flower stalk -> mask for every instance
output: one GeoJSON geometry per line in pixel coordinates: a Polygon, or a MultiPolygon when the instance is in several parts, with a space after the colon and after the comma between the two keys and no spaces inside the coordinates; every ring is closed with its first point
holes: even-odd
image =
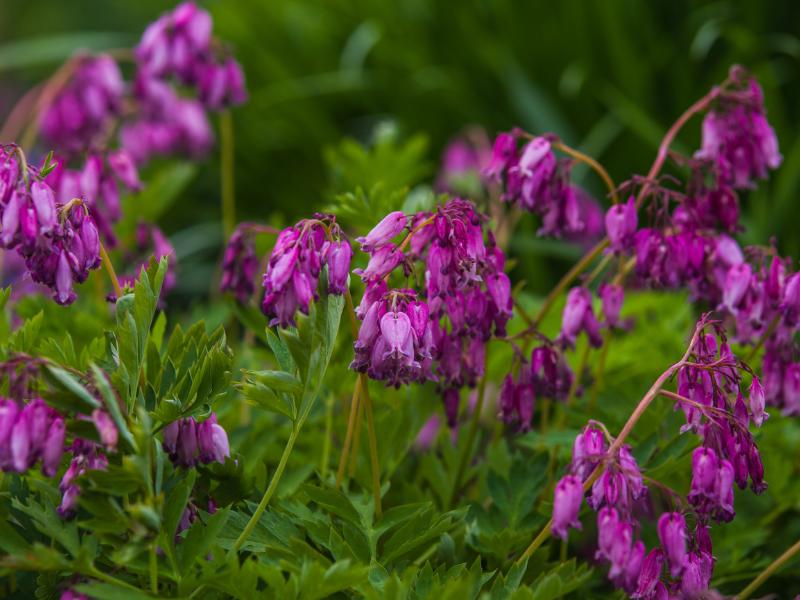
{"type": "Polygon", "coordinates": [[[236,540],[231,548],[232,552],[238,552],[250,535],[266,509],[277,488],[299,433],[299,426],[293,425],[292,430],[280,458],[278,465],[260,502],[256,509],[243,530],[236,540]]]}
{"type": "Polygon", "coordinates": [[[221,189],[223,229],[226,240],[233,232],[236,225],[235,184],[235,166],[233,121],[230,110],[225,110],[220,113],[219,123],[220,127],[221,159],[221,189]]]}
{"type": "Polygon", "coordinates": [[[800,552],[800,539],[796,543],[789,548],[779,557],[774,561],[735,597],[735,600],[746,600],[766,581],[776,572],[800,552]]]}

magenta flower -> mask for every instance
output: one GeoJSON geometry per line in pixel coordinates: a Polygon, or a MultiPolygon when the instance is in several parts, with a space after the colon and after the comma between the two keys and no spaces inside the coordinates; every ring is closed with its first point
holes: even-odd
{"type": "Polygon", "coordinates": [[[686,523],[684,517],[679,512],[663,513],[658,522],[658,534],[663,548],[669,564],[670,574],[674,577],[678,577],[682,572],[686,558],[686,523]]]}
{"type": "Polygon", "coordinates": [[[196,430],[198,441],[199,458],[200,462],[207,464],[214,462],[224,463],[226,457],[230,457],[230,450],[228,438],[226,431],[217,422],[216,416],[213,414],[197,426],[196,430]]]}
{"type": "Polygon", "coordinates": [[[605,437],[602,430],[591,424],[586,426],[582,432],[576,437],[573,447],[571,469],[582,481],[586,480],[599,463],[605,456],[607,449],[605,437]]]}
{"type": "Polygon", "coordinates": [[[582,529],[582,525],[578,517],[583,497],[583,487],[579,478],[573,475],[565,475],[556,485],[554,492],[552,523],[552,531],[554,536],[564,540],[568,538],[568,527],[582,529]]]}
{"type": "Polygon", "coordinates": [[[222,264],[222,275],[220,283],[220,290],[224,292],[231,292],[239,303],[243,305],[247,304],[255,291],[255,278],[259,265],[253,241],[246,231],[247,224],[241,224],[231,236],[224,254],[222,264]]]}
{"type": "Polygon", "coordinates": [[[60,415],[53,418],[47,431],[47,435],[41,452],[42,458],[42,472],[47,477],[54,477],[60,465],[64,450],[66,431],[64,419],[60,415]]]}
{"type": "MultiPolygon", "coordinates": [[[[335,218],[329,215],[318,215],[316,219],[301,221],[294,226],[283,230],[278,237],[263,278],[265,293],[261,309],[271,320],[271,325],[289,326],[294,324],[295,315],[297,311],[308,314],[311,301],[317,297],[317,289],[320,272],[328,257],[331,247],[337,248],[341,252],[345,252],[336,241],[332,244],[325,236],[329,234],[337,238],[341,236],[341,231],[335,222],[335,218]]],[[[341,263],[336,268],[335,277],[340,277],[344,261],[339,258],[341,263]]],[[[341,289],[334,285],[334,290],[341,289]]]]}
{"type": "Polygon", "coordinates": [[[602,338],[599,331],[600,327],[593,311],[591,292],[583,287],[576,287],[571,289],[568,295],[562,318],[562,328],[559,338],[566,347],[574,347],[576,337],[581,331],[585,331],[592,346],[597,347],[602,346],[602,338]]]}
{"type": "Polygon", "coordinates": [[[361,246],[361,251],[372,253],[379,248],[386,245],[406,228],[408,223],[408,219],[402,211],[395,211],[384,217],[366,236],[355,239],[361,246]]]}
{"type": "Polygon", "coordinates": [[[597,523],[598,531],[598,550],[595,558],[608,560],[611,564],[608,578],[615,579],[624,574],[631,551],[633,532],[632,525],[619,517],[618,512],[613,507],[604,507],[598,513],[597,523]]]}
{"type": "Polygon", "coordinates": [[[702,146],[695,156],[699,158],[714,161],[722,178],[736,188],[743,189],[755,187],[754,179],[765,179],[769,171],[777,168],[782,161],[775,132],[767,121],[763,100],[763,93],[756,80],[750,79],[738,96],[723,96],[716,107],[706,115],[703,122],[702,133],[702,146]]]}
{"type": "Polygon", "coordinates": [[[121,113],[124,83],[119,69],[115,61],[108,55],[102,54],[94,57],[85,56],[78,59],[78,65],[70,80],[41,115],[40,125],[42,134],[49,144],[65,151],[73,153],[93,148],[102,143],[114,119],[121,113]]]}
{"type": "Polygon", "coordinates": [[[652,598],[668,598],[663,585],[660,580],[664,562],[664,555],[661,549],[655,548],[648,553],[644,560],[637,584],[635,593],[632,594],[632,598],[648,600],[652,598]],[[659,595],[658,589],[663,590],[663,595],[659,595]]]}
{"type": "Polygon", "coordinates": [[[607,327],[617,327],[620,322],[619,320],[621,308],[624,300],[624,291],[623,287],[619,285],[602,283],[599,288],[599,293],[602,303],[602,313],[607,327]]]}
{"type": "Polygon", "coordinates": [[[364,282],[370,283],[384,278],[396,268],[402,261],[404,256],[402,251],[391,244],[387,244],[381,246],[373,252],[365,269],[355,269],[354,273],[360,276],[364,282]]]}
{"type": "Polygon", "coordinates": [[[328,292],[331,294],[342,295],[347,290],[348,278],[352,256],[352,248],[348,240],[340,240],[332,242],[327,252],[327,256],[326,260],[328,268],[328,292]]]}
{"type": "Polygon", "coordinates": [[[118,431],[113,421],[108,413],[99,409],[95,409],[92,414],[92,419],[98,432],[101,441],[106,450],[114,452],[118,439],[118,431]]]}
{"type": "Polygon", "coordinates": [[[611,249],[617,252],[625,251],[631,248],[633,244],[638,225],[637,211],[634,197],[631,196],[625,204],[616,204],[610,207],[605,216],[605,223],[606,233],[609,238],[611,249]]]}
{"type": "Polygon", "coordinates": [[[765,410],[765,393],[758,377],[754,376],[753,377],[749,391],[748,401],[749,407],[753,420],[757,427],[761,427],[764,421],[770,417],[765,410]]]}

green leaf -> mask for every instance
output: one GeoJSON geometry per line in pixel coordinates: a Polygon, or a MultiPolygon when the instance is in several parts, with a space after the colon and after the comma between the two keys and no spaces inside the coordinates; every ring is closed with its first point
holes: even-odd
{"type": "Polygon", "coordinates": [[[358,527],[362,527],[363,525],[360,514],[349,499],[339,490],[322,488],[308,484],[301,486],[301,490],[310,497],[310,499],[326,510],[358,527]]]}
{"type": "Polygon", "coordinates": [[[253,379],[266,386],[274,390],[281,392],[288,392],[294,394],[303,391],[303,384],[293,375],[289,373],[281,371],[264,370],[262,371],[248,371],[246,374],[248,378],[253,379]]]}
{"type": "Polygon", "coordinates": [[[77,591],[99,600],[152,600],[154,597],[142,591],[115,584],[96,582],[78,584],[74,587],[77,591]]]}
{"type": "Polygon", "coordinates": [[[84,412],[90,413],[97,408],[101,408],[102,404],[82,385],[67,371],[51,363],[47,363],[45,367],[46,373],[50,375],[51,382],[65,390],[71,394],[84,405],[84,412]]]}

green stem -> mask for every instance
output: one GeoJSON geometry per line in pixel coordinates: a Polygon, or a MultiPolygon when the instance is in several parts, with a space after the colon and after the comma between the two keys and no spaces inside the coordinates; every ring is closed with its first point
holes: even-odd
{"type": "Polygon", "coordinates": [[[158,567],[156,551],[156,547],[154,543],[150,548],[149,565],[150,585],[152,593],[156,595],[158,594],[158,567]]]}
{"type": "MultiPolygon", "coordinates": [[[[372,483],[376,518],[380,518],[382,514],[381,501],[380,470],[378,455],[377,440],[374,422],[373,407],[369,393],[366,375],[360,372],[358,380],[361,386],[361,393],[363,400],[364,411],[367,416],[369,445],[372,474],[372,483]]],[[[346,287],[345,292],[345,299],[353,340],[358,339],[358,326],[355,315],[354,305],[350,291],[346,287]]],[[[406,239],[405,243],[410,240],[412,235],[422,227],[421,223],[406,239]]]]}
{"type": "Polygon", "coordinates": [[[378,456],[377,441],[372,404],[368,389],[367,380],[366,376],[362,373],[360,379],[362,390],[364,408],[367,417],[368,433],[368,438],[370,454],[372,477],[372,482],[376,519],[380,519],[382,515],[381,495],[380,470],[378,456]]]}
{"type": "Polygon", "coordinates": [[[235,190],[234,185],[235,162],[234,155],[234,135],[232,118],[229,109],[220,113],[221,169],[222,216],[224,233],[226,239],[233,233],[236,223],[235,190]]]}
{"type": "Polygon", "coordinates": [[[299,433],[299,427],[294,425],[285,447],[279,461],[279,463],[259,504],[242,532],[236,540],[232,548],[233,552],[238,552],[251,533],[260,519],[276,490],[283,473],[296,440],[299,433]]]}
{"type": "MultiPolygon", "coordinates": [[[[354,478],[358,462],[358,457],[360,446],[364,407],[364,403],[360,401],[358,403],[352,444],[351,445],[349,461],[348,474],[349,478],[354,478]]],[[[357,387],[361,388],[357,380],[357,387]]]]}
{"type": "Polygon", "coordinates": [[[94,566],[92,566],[84,572],[85,576],[113,585],[136,591],[141,593],[141,590],[137,587],[123,580],[114,577],[99,570],[94,566]]]}
{"type": "Polygon", "coordinates": [[[772,563],[735,597],[735,600],[746,600],[768,579],[779,569],[796,555],[800,550],[800,539],[772,563]]]}
{"type": "Polygon", "coordinates": [[[323,445],[320,469],[322,481],[326,479],[330,457],[331,439],[333,424],[333,396],[329,395],[326,401],[325,424],[325,435],[323,441],[323,445]]]}
{"type": "Polygon", "coordinates": [[[101,241],[100,246],[100,254],[103,265],[111,281],[117,301],[122,295],[122,289],[121,287],[112,263],[104,246],[101,241]]]}
{"type": "Polygon", "coordinates": [[[353,432],[355,427],[357,414],[359,409],[359,395],[361,387],[357,379],[350,404],[347,428],[343,447],[337,471],[336,482],[336,487],[339,487],[343,478],[347,463],[347,459],[350,453],[353,436],[353,432]]]}
{"type": "Polygon", "coordinates": [[[467,441],[460,458],[458,467],[447,506],[450,507],[453,503],[461,485],[461,481],[472,456],[472,449],[474,444],[478,429],[485,398],[486,376],[481,378],[479,385],[477,402],[473,412],[467,437],[467,441]]]}
{"type": "Polygon", "coordinates": [[[567,154],[575,159],[588,165],[605,183],[609,191],[609,195],[613,204],[619,204],[619,198],[617,192],[617,188],[607,171],[600,163],[590,156],[571,147],[559,141],[553,142],[553,147],[567,154]]]}
{"type": "Polygon", "coordinates": [[[599,392],[602,388],[604,381],[604,374],[608,350],[611,341],[613,337],[613,333],[611,329],[608,329],[604,335],[603,344],[599,354],[596,374],[590,397],[589,406],[589,412],[592,413],[596,405],[597,399],[599,392]]]}

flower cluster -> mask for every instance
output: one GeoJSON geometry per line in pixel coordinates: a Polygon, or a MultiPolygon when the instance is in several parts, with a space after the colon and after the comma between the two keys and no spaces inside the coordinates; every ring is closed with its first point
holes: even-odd
{"type": "Polygon", "coordinates": [[[415,292],[409,289],[387,290],[385,282],[381,282],[370,289],[370,305],[366,307],[357,339],[354,344],[355,357],[350,366],[354,370],[367,373],[372,379],[386,381],[387,385],[400,386],[414,381],[422,382],[432,377],[431,371],[433,344],[428,305],[423,301],[419,301],[415,292]]]}
{"type": "Polygon", "coordinates": [[[23,406],[11,399],[0,398],[0,471],[25,473],[41,459],[42,473],[49,478],[56,474],[63,454],[66,431],[64,418],[39,398],[34,399],[23,406]]]}
{"type": "Polygon", "coordinates": [[[508,425],[515,425],[522,433],[530,428],[536,399],[544,397],[562,401],[566,399],[573,384],[574,376],[562,353],[554,345],[544,344],[532,350],[530,363],[522,359],[516,379],[510,372],[505,378],[499,392],[499,406],[501,419],[508,425]]]}
{"type": "Polygon", "coordinates": [[[172,11],[164,14],[146,29],[135,52],[137,71],[133,86],[133,96],[138,106],[137,116],[124,124],[120,132],[120,141],[138,163],[146,162],[151,156],[179,153],[200,157],[209,150],[213,142],[213,136],[205,109],[218,110],[243,103],[246,99],[244,76],[240,66],[212,37],[212,20],[208,12],[190,1],[181,3],[172,11]],[[195,91],[195,96],[180,96],[175,83],[195,91]]]}
{"type": "Polygon", "coordinates": [[[104,54],[94,56],[80,56],[74,59],[74,72],[71,78],[51,104],[43,111],[40,121],[40,129],[47,143],[69,153],[78,152],[104,146],[114,121],[121,114],[125,85],[119,68],[111,56],[104,54]]]}
{"type": "MultiPolygon", "coordinates": [[[[608,439],[604,427],[591,422],[576,439],[569,473],[555,487],[552,533],[565,540],[570,527],[581,529],[578,518],[586,481],[593,482],[587,502],[598,514],[598,558],[610,562],[609,579],[635,598],[662,598],[670,594],[694,599],[707,590],[714,564],[708,527],[709,521],[726,522],[734,518],[733,485],[745,488],[748,482],[757,495],[766,489],[763,466],[749,427],[751,421],[758,426],[765,420],[763,391],[757,378],[753,378],[749,390],[749,402],[745,403],[742,390],[741,366],[731,352],[722,329],[718,324],[703,320],[687,359],[681,362],[678,371],[678,393],[674,394],[677,408],[682,408],[688,421],[681,431],[692,431],[699,435],[702,444],[693,452],[691,489],[686,497],[686,508],[691,507],[697,524],[691,537],[683,511],[664,512],[658,519],[657,528],[661,546],[645,556],[646,548],[641,541],[634,542],[634,534],[642,527],[635,515],[644,512],[633,510],[649,491],[629,446],[608,439]],[[704,333],[705,326],[713,329],[713,333],[704,333]]],[[[683,497],[672,491],[674,499],[683,505],[683,497]]]]}
{"type": "Polygon", "coordinates": [[[298,310],[307,315],[311,301],[317,296],[318,279],[323,266],[328,265],[328,293],[340,295],[346,291],[352,251],[350,245],[332,215],[317,214],[314,218],[300,221],[295,226],[284,229],[278,236],[263,277],[265,293],[262,304],[262,310],[271,320],[271,325],[289,326],[294,324],[295,315],[298,310]]]}
{"type": "Polygon", "coordinates": [[[136,166],[130,153],[125,150],[116,150],[106,154],[88,154],[82,169],[70,169],[65,160],[60,159],[56,167],[48,176],[48,183],[54,191],[57,203],[65,204],[74,198],[82,198],[108,247],[116,246],[116,237],[113,231],[113,225],[121,219],[120,184],[129,191],[140,191],[142,187],[136,166]]]}
{"type": "Polygon", "coordinates": [[[484,171],[485,175],[503,186],[503,200],[513,203],[525,210],[539,215],[543,221],[538,234],[544,236],[563,237],[582,233],[587,225],[581,209],[583,192],[570,182],[571,159],[557,159],[553,151],[551,138],[545,136],[533,137],[520,150],[518,141],[527,135],[516,131],[500,134],[495,141],[490,162],[484,171]]]}
{"type": "Polygon", "coordinates": [[[94,221],[80,201],[59,205],[51,188],[39,177],[38,170],[27,167],[19,160],[16,147],[3,147],[0,168],[0,241],[6,250],[15,249],[23,259],[33,281],[46,285],[53,290],[55,300],[60,304],[69,304],[76,299],[72,285],[85,281],[90,270],[100,266],[100,241],[98,231],[94,221]]]}
{"type": "Polygon", "coordinates": [[[215,110],[243,103],[246,99],[243,74],[240,66],[231,56],[217,57],[217,49],[212,38],[212,20],[208,12],[197,7],[193,1],[180,3],[172,12],[164,14],[146,28],[135,54],[139,69],[148,76],[161,79],[174,77],[184,85],[195,86],[204,105],[215,110]]]}
{"type": "Polygon", "coordinates": [[[207,419],[199,423],[192,417],[185,418],[174,421],[165,427],[163,433],[163,447],[175,465],[187,468],[200,464],[209,464],[215,462],[224,463],[226,457],[230,457],[230,448],[227,434],[223,427],[217,423],[216,417],[213,413],[207,419]]]}
{"type": "MultiPolygon", "coordinates": [[[[63,204],[75,198],[83,199],[98,229],[110,248],[117,242],[112,227],[120,218],[120,183],[129,190],[138,191],[141,187],[136,167],[145,163],[151,156],[180,153],[195,157],[205,154],[213,145],[213,134],[205,109],[218,110],[244,102],[246,95],[242,70],[236,61],[212,37],[211,16],[192,2],[184,2],[149,26],[135,52],[137,68],[134,82],[127,86],[114,59],[110,55],[78,56],[64,67],[69,77],[43,111],[39,125],[45,139],[56,149],[60,164],[49,181],[58,202],[63,204]],[[89,153],[80,169],[70,164],[84,152],[89,153]],[[120,149],[109,151],[114,144],[110,137],[118,130],[120,149]],[[194,89],[194,97],[179,93],[178,85],[194,89]]],[[[62,303],[72,296],[67,291],[59,294],[62,303]]]]}
{"type": "Polygon", "coordinates": [[[723,184],[739,189],[754,188],[754,180],[766,178],[769,171],[778,168],[782,161],[775,132],[767,121],[762,90],[754,78],[748,78],[735,67],[730,76],[735,80],[746,79],[743,89],[736,95],[721,95],[716,105],[705,117],[702,128],[702,145],[696,157],[713,161],[723,184]]]}
{"type": "Polygon", "coordinates": [[[133,86],[133,95],[138,104],[139,109],[135,117],[125,122],[120,131],[120,143],[131,155],[138,164],[146,163],[151,157],[175,154],[181,154],[196,158],[205,155],[211,148],[214,140],[211,126],[202,104],[195,98],[180,96],[169,83],[158,79],[150,78],[146,73],[138,75],[133,86]]]}
{"type": "MultiPolygon", "coordinates": [[[[434,213],[419,213],[410,218],[400,211],[390,213],[366,236],[357,239],[363,251],[371,255],[366,268],[354,270],[367,285],[357,316],[362,320],[361,332],[356,343],[356,357],[351,366],[391,385],[399,385],[413,381],[435,380],[441,388],[449,423],[455,424],[459,406],[459,387],[475,385],[484,372],[486,342],[494,335],[505,335],[505,327],[512,314],[510,281],[503,271],[505,258],[491,234],[484,238],[485,219],[470,202],[456,198],[439,207],[434,213]],[[385,319],[385,314],[406,312],[405,305],[417,313],[410,319],[417,324],[415,334],[407,342],[413,350],[404,360],[409,363],[397,372],[395,368],[383,369],[385,349],[376,346],[385,342],[385,336],[375,336],[371,310],[385,319]],[[399,265],[406,276],[414,272],[417,261],[424,263],[424,290],[397,289],[387,293],[386,280],[399,265]],[[392,241],[409,227],[411,231],[398,246],[392,241]],[[376,359],[381,367],[372,367],[376,359]]],[[[395,320],[404,321],[404,317],[396,316],[395,320]]]]}

